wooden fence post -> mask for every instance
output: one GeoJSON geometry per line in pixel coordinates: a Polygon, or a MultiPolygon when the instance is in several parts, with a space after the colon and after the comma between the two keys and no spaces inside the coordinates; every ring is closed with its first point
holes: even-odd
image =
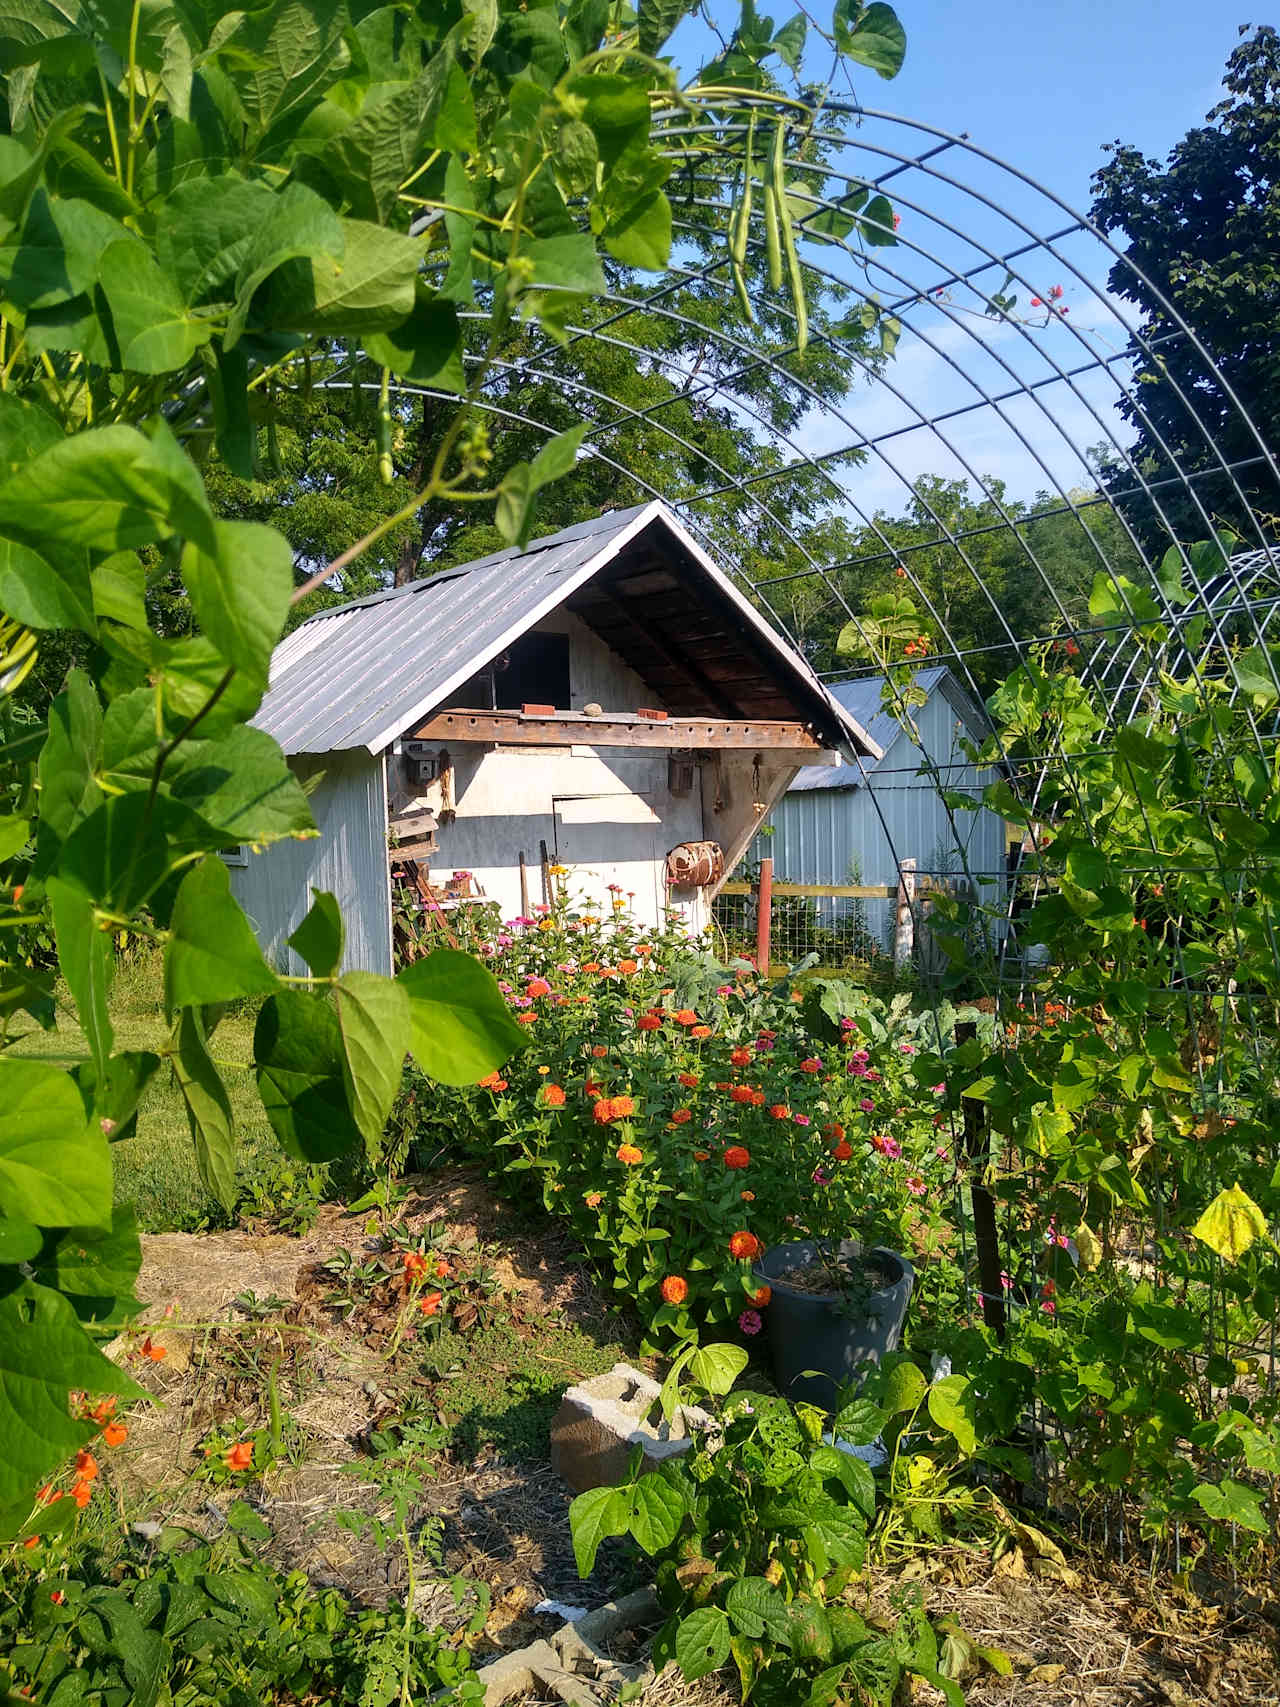
{"type": "Polygon", "coordinates": [[[893,957],[895,975],[903,971],[911,964],[914,946],[914,924],[916,889],[916,858],[904,858],[899,863],[899,877],[897,893],[893,957]]]}
{"type": "MultiPolygon", "coordinates": [[[[962,1110],[965,1156],[971,1170],[970,1183],[975,1239],[984,1322],[997,1338],[1003,1342],[1006,1331],[1006,1315],[995,1203],[988,1186],[983,1181],[990,1163],[989,1144],[985,1105],[974,1099],[962,1097],[962,1110]]],[[[976,1021],[958,1021],[954,1029],[957,1047],[976,1038],[976,1021]]]]}
{"type": "Polygon", "coordinates": [[[773,858],[766,857],[761,860],[757,888],[757,925],[756,964],[760,975],[768,976],[771,956],[771,913],[773,878],[773,858]]]}

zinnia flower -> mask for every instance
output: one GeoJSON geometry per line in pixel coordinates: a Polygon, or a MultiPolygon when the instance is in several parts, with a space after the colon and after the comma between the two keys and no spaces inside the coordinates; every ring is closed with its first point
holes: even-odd
{"type": "Polygon", "coordinates": [[[674,1306],[680,1305],[687,1299],[689,1290],[687,1281],[680,1275],[669,1275],[661,1282],[661,1294],[665,1302],[674,1306]]]}
{"type": "Polygon", "coordinates": [[[638,971],[638,961],[631,959],[620,959],[618,966],[618,971],[624,975],[631,975],[638,971]]]}
{"type": "Polygon", "coordinates": [[[811,1125],[810,1118],[807,1114],[800,1113],[794,1116],[794,1123],[803,1127],[811,1125]]]}
{"type": "Polygon", "coordinates": [[[602,1200],[602,1194],[594,1191],[585,1194],[584,1201],[587,1207],[593,1209],[599,1206],[602,1200]]]}
{"type": "Polygon", "coordinates": [[[832,1154],[837,1161],[849,1160],[853,1154],[853,1149],[850,1143],[843,1138],[833,1145],[832,1154]]]}
{"type": "Polygon", "coordinates": [[[763,1309],[769,1305],[772,1295],[771,1287],[767,1284],[762,1284],[751,1296],[751,1304],[758,1309],[763,1309]]]}
{"type": "Polygon", "coordinates": [[[770,1116],[776,1120],[786,1120],[790,1118],[790,1110],[785,1105],[779,1104],[770,1106],[769,1111],[770,1116]]]}
{"type": "Polygon", "coordinates": [[[523,1012],[515,1015],[516,1022],[523,1025],[531,1025],[537,1021],[537,1015],[531,1012],[523,1012]]]}
{"type": "Polygon", "coordinates": [[[602,1059],[606,1058],[608,1054],[608,1050],[607,1046],[597,1044],[592,1047],[591,1053],[593,1058],[598,1059],[602,1059]]]}
{"type": "Polygon", "coordinates": [[[507,1089],[507,1082],[501,1078],[498,1072],[493,1071],[477,1082],[477,1088],[481,1088],[496,1092],[507,1089]]]}
{"type": "Polygon", "coordinates": [[[698,1076],[688,1072],[681,1072],[677,1077],[677,1082],[683,1087],[692,1089],[697,1087],[700,1082],[698,1076]]]}
{"type": "Polygon", "coordinates": [[[541,1087],[541,1100],[544,1107],[564,1107],[566,1100],[566,1094],[563,1088],[555,1083],[548,1082],[541,1087]]]}
{"type": "Polygon", "coordinates": [[[643,1161],[643,1152],[635,1146],[628,1144],[622,1144],[616,1152],[617,1159],[625,1165],[636,1165],[643,1161]]]}
{"type": "Polygon", "coordinates": [[[704,1162],[710,1159],[710,1152],[703,1150],[694,1150],[693,1155],[694,1161],[704,1162]]]}
{"type": "Polygon", "coordinates": [[[551,986],[546,980],[540,977],[536,977],[530,980],[526,988],[527,997],[534,998],[542,997],[551,994],[551,986]]]}
{"type": "Polygon", "coordinates": [[[759,1313],[753,1309],[745,1309],[738,1318],[738,1327],[743,1334],[749,1336],[755,1336],[762,1330],[763,1320],[759,1313]]]}
{"type": "Polygon", "coordinates": [[[703,1024],[692,1026],[689,1034],[692,1039],[700,1041],[708,1039],[712,1036],[712,1027],[703,1024]]]}
{"type": "Polygon", "coordinates": [[[655,1031],[661,1027],[662,1021],[658,1014],[650,1012],[640,1015],[635,1022],[637,1030],[647,1032],[655,1031]]]}
{"type": "Polygon", "coordinates": [[[808,1058],[800,1062],[800,1069],[806,1073],[815,1074],[821,1071],[821,1061],[817,1058],[808,1058]]]}
{"type": "Polygon", "coordinates": [[[890,1159],[898,1159],[901,1154],[901,1147],[897,1140],[885,1135],[877,1135],[872,1138],[871,1142],[873,1147],[881,1154],[890,1159]]]}
{"type": "Polygon", "coordinates": [[[691,1121],[693,1117],[692,1110],[686,1107],[681,1107],[673,1111],[672,1118],[673,1125],[682,1125],[691,1121]]]}
{"type": "Polygon", "coordinates": [[[613,1118],[619,1118],[627,1117],[634,1114],[636,1105],[633,1097],[625,1094],[613,1098],[611,1103],[613,1118]]]}
{"type": "Polygon", "coordinates": [[[762,1247],[758,1238],[748,1230],[738,1230],[733,1233],[729,1241],[730,1255],[739,1260],[752,1260],[761,1253],[762,1247]]]}
{"type": "Polygon", "coordinates": [[[731,1064],[738,1067],[748,1065],[752,1059],[752,1052],[744,1048],[737,1048],[732,1051],[729,1057],[731,1064]]]}
{"type": "Polygon", "coordinates": [[[750,1152],[745,1146],[737,1145],[728,1148],[725,1152],[723,1158],[725,1167],[731,1170],[744,1169],[750,1164],[750,1152]]]}
{"type": "Polygon", "coordinates": [[[614,1119],[614,1110],[612,1098],[599,1097],[594,1104],[593,1113],[594,1120],[600,1124],[608,1124],[614,1119]]]}
{"type": "Polygon", "coordinates": [[[926,1192],[926,1184],[920,1176],[909,1176],[905,1182],[907,1190],[914,1196],[923,1196],[926,1192]]]}
{"type": "Polygon", "coordinates": [[[730,1100],[738,1104],[751,1104],[753,1093],[751,1087],[746,1085],[733,1085],[730,1090],[730,1100]]]}
{"type": "Polygon", "coordinates": [[[677,1011],[674,1017],[677,1023],[683,1026],[693,1026],[697,1024],[697,1014],[692,1010],[685,1008],[677,1011]]]}
{"type": "Polygon", "coordinates": [[[865,1098],[860,1100],[859,1107],[865,1113],[873,1112],[875,1106],[874,1101],[868,1098],[865,1098]]]}
{"type": "Polygon", "coordinates": [[[748,1189],[740,1192],[740,1199],[744,1202],[751,1202],[755,1201],[755,1193],[748,1189]]]}
{"type": "Polygon", "coordinates": [[[765,1101],[765,1095],[763,1090],[757,1090],[752,1092],[751,1101],[752,1106],[763,1106],[765,1101]]]}

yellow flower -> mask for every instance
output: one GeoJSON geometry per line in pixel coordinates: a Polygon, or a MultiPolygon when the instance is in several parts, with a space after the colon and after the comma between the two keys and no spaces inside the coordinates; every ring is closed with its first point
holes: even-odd
{"type": "Polygon", "coordinates": [[[553,920],[545,919],[540,921],[538,927],[540,931],[545,932],[551,931],[555,928],[553,920]]]}

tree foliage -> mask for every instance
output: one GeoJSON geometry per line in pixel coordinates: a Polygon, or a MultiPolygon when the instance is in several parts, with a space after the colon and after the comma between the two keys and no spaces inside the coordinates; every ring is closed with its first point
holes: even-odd
{"type": "Polygon", "coordinates": [[[1095,176],[1092,215],[1104,231],[1125,241],[1124,258],[1110,272],[1110,288],[1138,309],[1140,341],[1131,341],[1136,383],[1121,409],[1136,432],[1131,454],[1142,476],[1157,488],[1152,499],[1141,493],[1133,471],[1113,458],[1106,483],[1150,548],[1159,553],[1174,538],[1195,538],[1222,524],[1257,542],[1248,508],[1270,517],[1280,511],[1280,491],[1262,450],[1280,443],[1280,409],[1275,382],[1280,310],[1280,33],[1263,25],[1244,38],[1226,64],[1226,98],[1177,144],[1163,165],[1118,142],[1111,146],[1112,160],[1095,176]],[[1197,343],[1207,351],[1219,371],[1210,373],[1197,343]],[[1182,474],[1193,477],[1195,498],[1182,486],[1182,474]],[[1169,306],[1192,328],[1188,338],[1169,306]],[[1262,445],[1239,411],[1251,417],[1262,445]]]}

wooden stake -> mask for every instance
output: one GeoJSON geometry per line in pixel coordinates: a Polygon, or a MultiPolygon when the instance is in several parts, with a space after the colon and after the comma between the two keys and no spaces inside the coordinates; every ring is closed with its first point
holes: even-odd
{"type": "Polygon", "coordinates": [[[528,917],[530,908],[527,863],[525,854],[522,850],[519,854],[519,873],[521,913],[523,917],[528,917]]]}
{"type": "Polygon", "coordinates": [[[916,883],[916,859],[910,858],[900,860],[894,939],[893,961],[895,974],[905,971],[911,962],[914,948],[914,926],[916,883]]]}
{"type": "Polygon", "coordinates": [[[773,872],[773,857],[765,857],[761,861],[757,889],[757,928],[756,961],[758,972],[764,976],[768,976],[771,959],[771,915],[773,872]]]}

